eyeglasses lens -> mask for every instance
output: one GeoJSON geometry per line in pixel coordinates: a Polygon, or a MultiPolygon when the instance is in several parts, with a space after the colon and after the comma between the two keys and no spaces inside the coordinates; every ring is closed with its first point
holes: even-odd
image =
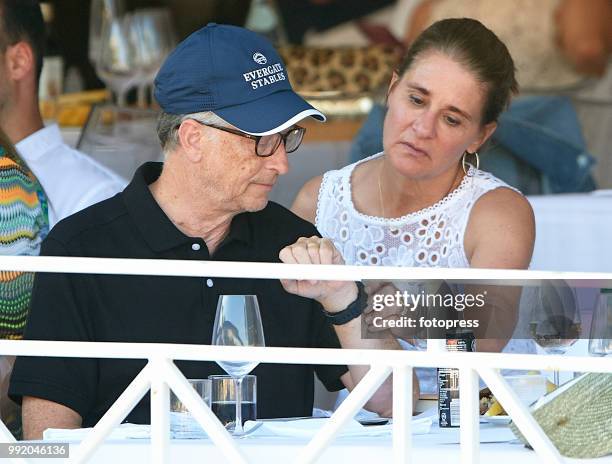
{"type": "Polygon", "coordinates": [[[275,134],[264,136],[259,139],[256,150],[259,156],[266,157],[272,155],[278,148],[280,144],[281,140],[281,134],[275,134]]]}
{"type": "Polygon", "coordinates": [[[274,154],[280,145],[281,141],[283,141],[285,145],[285,149],[288,154],[296,150],[302,142],[303,136],[305,131],[301,128],[294,128],[285,133],[277,133],[261,137],[258,142],[256,150],[258,156],[266,157],[274,154]]]}
{"type": "Polygon", "coordinates": [[[285,143],[285,148],[287,153],[294,152],[300,145],[302,141],[304,133],[304,130],[300,128],[295,128],[290,131],[286,136],[285,143]]]}

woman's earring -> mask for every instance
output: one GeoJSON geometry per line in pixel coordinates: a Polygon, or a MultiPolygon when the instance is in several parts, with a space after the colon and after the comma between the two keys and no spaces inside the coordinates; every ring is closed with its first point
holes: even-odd
{"type": "Polygon", "coordinates": [[[475,169],[478,170],[479,168],[479,156],[477,152],[472,153],[468,153],[467,151],[463,153],[462,160],[462,167],[465,174],[469,176],[469,171],[468,164],[466,161],[467,155],[470,154],[475,156],[475,160],[476,164],[475,169]]]}

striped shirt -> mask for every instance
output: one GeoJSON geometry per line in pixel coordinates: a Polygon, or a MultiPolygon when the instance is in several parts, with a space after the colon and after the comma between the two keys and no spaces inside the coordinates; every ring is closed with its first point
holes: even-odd
{"type": "MultiPolygon", "coordinates": [[[[0,146],[0,255],[12,256],[19,255],[38,255],[42,241],[46,236],[49,230],[47,201],[45,194],[37,180],[22,160],[10,155],[4,148],[0,146]]],[[[34,274],[29,272],[17,272],[6,270],[0,270],[0,339],[21,339],[29,311],[34,274]]]]}

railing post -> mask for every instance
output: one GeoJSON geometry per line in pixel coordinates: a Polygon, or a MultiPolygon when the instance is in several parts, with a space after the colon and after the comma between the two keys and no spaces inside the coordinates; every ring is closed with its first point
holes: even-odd
{"type": "Polygon", "coordinates": [[[359,410],[386,379],[391,372],[391,367],[384,365],[382,366],[371,366],[368,372],[355,387],[349,395],[342,403],[329,420],[315,435],[304,449],[301,455],[295,460],[296,464],[305,464],[314,462],[318,458],[325,448],[337,435],[346,422],[352,419],[359,410]]]}
{"type": "Polygon", "coordinates": [[[81,442],[75,454],[68,460],[72,464],[78,464],[85,463],[96,449],[104,440],[107,435],[124,419],[150,388],[151,365],[147,364],[124,391],[110,408],[81,442]]]}
{"type": "Polygon", "coordinates": [[[474,369],[468,368],[461,368],[459,375],[460,411],[460,438],[461,460],[461,464],[479,464],[479,388],[478,374],[474,369]]]}
{"type": "Polygon", "coordinates": [[[521,431],[542,461],[547,464],[561,464],[565,462],[557,449],[515,393],[507,382],[498,371],[488,368],[478,369],[478,372],[490,389],[500,403],[508,413],[520,431],[521,431]]]}
{"type": "Polygon", "coordinates": [[[173,362],[167,361],[164,367],[162,376],[177,396],[185,405],[198,423],[199,423],[212,441],[221,451],[230,463],[235,464],[245,464],[248,462],[245,456],[242,454],[235,441],[211,410],[202,400],[188,383],[185,377],[173,362]]]}
{"type": "Polygon", "coordinates": [[[397,464],[407,464],[411,463],[412,433],[413,395],[413,371],[410,366],[402,365],[400,366],[395,366],[393,370],[393,462],[397,464]]]}
{"type": "Polygon", "coordinates": [[[150,361],[152,365],[151,394],[150,406],[151,410],[151,440],[152,464],[166,464],[170,462],[169,457],[170,434],[169,413],[169,390],[168,385],[164,379],[164,373],[163,364],[170,362],[166,359],[156,359],[150,361]]]}

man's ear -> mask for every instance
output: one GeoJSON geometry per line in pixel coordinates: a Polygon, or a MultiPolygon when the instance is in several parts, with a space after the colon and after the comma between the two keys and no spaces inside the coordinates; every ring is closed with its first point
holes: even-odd
{"type": "Polygon", "coordinates": [[[188,159],[193,162],[199,162],[202,157],[202,144],[203,140],[202,125],[191,119],[187,119],[182,122],[178,130],[178,142],[188,159]]]}
{"type": "Polygon", "coordinates": [[[497,122],[492,122],[483,126],[477,139],[473,142],[467,147],[466,151],[473,153],[479,150],[495,131],[497,126],[497,122]]]}
{"type": "Polygon", "coordinates": [[[12,45],[9,45],[6,50],[4,55],[5,61],[6,77],[11,80],[18,81],[34,74],[35,72],[36,62],[32,48],[26,41],[20,41],[12,45]]]}

